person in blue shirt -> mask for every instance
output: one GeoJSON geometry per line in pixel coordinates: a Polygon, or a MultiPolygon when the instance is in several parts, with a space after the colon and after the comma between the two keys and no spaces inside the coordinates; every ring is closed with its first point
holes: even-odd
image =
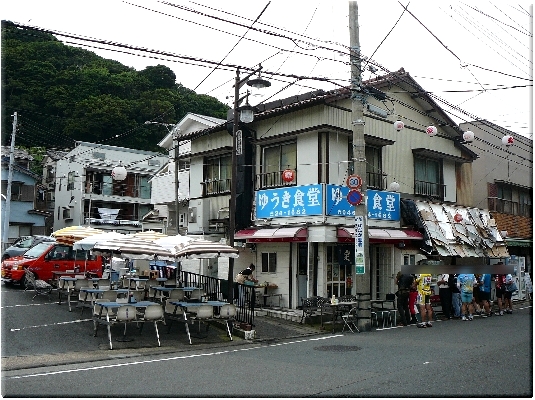
{"type": "Polygon", "coordinates": [[[473,288],[475,284],[475,278],[474,274],[459,274],[457,281],[457,285],[460,290],[461,294],[462,308],[462,321],[468,321],[466,320],[473,321],[473,307],[472,303],[473,295],[473,288]],[[468,311],[468,316],[466,315],[468,311]]]}
{"type": "Polygon", "coordinates": [[[491,294],[491,274],[483,274],[480,278],[479,291],[480,289],[480,300],[485,312],[481,317],[488,317],[492,316],[490,304],[491,294]]]}

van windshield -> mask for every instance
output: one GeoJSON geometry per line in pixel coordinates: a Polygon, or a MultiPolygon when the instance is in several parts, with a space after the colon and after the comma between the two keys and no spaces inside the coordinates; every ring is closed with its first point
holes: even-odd
{"type": "Polygon", "coordinates": [[[23,257],[25,258],[34,259],[39,257],[44,253],[50,248],[51,244],[50,242],[44,242],[38,244],[30,249],[25,253],[23,257]]]}
{"type": "Polygon", "coordinates": [[[26,237],[24,237],[19,240],[15,245],[16,247],[23,248],[30,248],[33,242],[33,238],[30,236],[26,237]]]}

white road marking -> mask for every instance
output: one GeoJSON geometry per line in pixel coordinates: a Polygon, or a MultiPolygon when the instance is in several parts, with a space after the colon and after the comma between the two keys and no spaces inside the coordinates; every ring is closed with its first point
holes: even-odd
{"type": "Polygon", "coordinates": [[[57,375],[61,374],[104,369],[151,363],[193,358],[211,356],[215,356],[245,351],[250,351],[263,348],[287,345],[306,342],[330,339],[345,336],[339,334],[317,338],[311,338],[281,343],[265,345],[236,349],[189,355],[185,355],[158,359],[139,361],[121,363],[82,368],[39,373],[9,377],[8,379],[20,379],[41,376],[57,375]]]}
{"type": "Polygon", "coordinates": [[[26,304],[22,304],[7,306],[1,306],[0,309],[7,308],[25,307],[32,306],[39,306],[46,305],[57,304],[57,302],[53,302],[49,303],[38,303],[26,304]]]}
{"type": "Polygon", "coordinates": [[[19,328],[14,328],[10,329],[11,332],[20,331],[24,329],[38,328],[43,327],[59,325],[63,325],[68,324],[92,321],[92,319],[82,319],[84,320],[79,320],[60,322],[48,324],[36,325],[19,328]]]}

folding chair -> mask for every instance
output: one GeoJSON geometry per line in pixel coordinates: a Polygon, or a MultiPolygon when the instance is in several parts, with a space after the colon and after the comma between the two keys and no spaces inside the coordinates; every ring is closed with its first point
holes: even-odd
{"type": "Polygon", "coordinates": [[[342,328],[342,333],[343,333],[346,327],[353,333],[354,333],[353,328],[357,330],[356,331],[360,333],[360,331],[357,325],[358,307],[353,307],[348,313],[344,314],[341,316],[344,323],[343,330],[342,328]]]}

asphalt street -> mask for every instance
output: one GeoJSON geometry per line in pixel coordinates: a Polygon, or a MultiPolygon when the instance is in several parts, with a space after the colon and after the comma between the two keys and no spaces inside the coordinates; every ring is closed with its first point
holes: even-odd
{"type": "Polygon", "coordinates": [[[153,336],[148,329],[140,335],[133,331],[134,341],[126,348],[110,350],[100,346],[108,341],[104,332],[95,339],[92,335],[92,322],[79,322],[66,308],[44,298],[27,302],[28,293],[2,288],[2,392],[4,396],[40,397],[44,396],[189,397],[225,396],[300,397],[368,397],[399,396],[421,397],[450,396],[471,397],[476,396],[533,397],[532,308],[531,303],[517,304],[514,314],[465,322],[456,320],[435,323],[434,328],[420,329],[413,326],[350,334],[328,334],[298,324],[264,318],[257,319],[258,340],[250,341],[236,338],[232,343],[217,329],[212,329],[213,342],[191,345],[183,342],[184,334],[177,329],[168,334],[162,332],[162,346],[146,345],[143,338],[153,336]]]}

